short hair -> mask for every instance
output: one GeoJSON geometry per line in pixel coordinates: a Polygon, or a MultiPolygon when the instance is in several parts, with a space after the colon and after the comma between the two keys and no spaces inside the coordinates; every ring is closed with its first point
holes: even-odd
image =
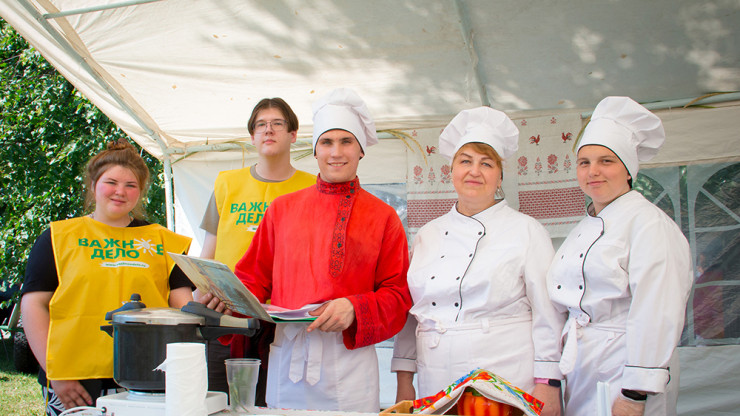
{"type": "Polygon", "coordinates": [[[288,132],[293,132],[298,130],[299,126],[298,118],[292,109],[282,98],[275,97],[273,98],[263,98],[254,108],[248,122],[248,130],[250,135],[254,135],[254,127],[258,113],[264,109],[275,108],[281,111],[287,122],[287,128],[288,132]]]}
{"type": "Polygon", "coordinates": [[[469,148],[477,152],[485,155],[493,159],[497,166],[502,172],[502,178],[503,176],[503,166],[502,164],[503,160],[495,150],[493,147],[487,144],[479,142],[469,142],[460,147],[453,157],[452,162],[454,165],[454,161],[463,150],[464,149],[469,148]]]}
{"type": "Polygon", "coordinates": [[[86,211],[90,211],[94,210],[95,204],[95,185],[99,178],[109,169],[115,166],[120,166],[129,169],[136,177],[140,192],[140,197],[136,205],[132,211],[132,215],[137,218],[142,218],[144,213],[143,202],[148,191],[150,174],[148,167],[133,145],[124,139],[118,139],[107,143],[106,149],[100,152],[90,159],[86,167],[84,180],[85,196],[84,206],[86,211]]]}

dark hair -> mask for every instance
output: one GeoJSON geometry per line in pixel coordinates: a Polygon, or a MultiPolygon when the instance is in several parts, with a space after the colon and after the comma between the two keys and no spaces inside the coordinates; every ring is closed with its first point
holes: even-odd
{"type": "Polygon", "coordinates": [[[479,153],[483,154],[493,159],[498,168],[501,170],[501,175],[503,179],[503,169],[502,162],[503,160],[498,154],[493,147],[487,144],[479,142],[469,142],[460,147],[453,157],[453,165],[455,160],[463,149],[467,148],[471,148],[475,151],[479,153]]]}
{"type": "Polygon", "coordinates": [[[120,139],[116,141],[108,141],[106,150],[100,152],[90,159],[86,167],[85,172],[84,186],[85,190],[85,210],[90,211],[94,209],[95,203],[95,193],[94,195],[95,184],[103,173],[112,167],[119,166],[129,169],[136,176],[140,192],[140,198],[133,210],[132,215],[137,218],[143,217],[143,204],[149,185],[149,170],[146,164],[134,147],[134,146],[124,139],[120,139]]]}
{"type": "Polygon", "coordinates": [[[273,98],[263,98],[254,108],[248,122],[248,130],[251,136],[254,134],[254,126],[258,113],[263,110],[271,108],[276,108],[281,111],[287,122],[287,128],[288,132],[293,132],[298,130],[299,126],[298,118],[289,105],[282,99],[278,97],[273,98]]]}

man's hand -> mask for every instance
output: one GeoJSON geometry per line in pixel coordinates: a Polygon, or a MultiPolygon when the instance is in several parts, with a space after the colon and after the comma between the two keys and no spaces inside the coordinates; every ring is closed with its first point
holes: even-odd
{"type": "Polygon", "coordinates": [[[220,313],[228,315],[232,315],[232,311],[226,307],[226,304],[220,301],[220,299],[215,296],[211,293],[204,293],[197,289],[193,293],[193,299],[197,302],[203,304],[208,308],[220,313]]]}
{"type": "Polygon", "coordinates": [[[612,410],[612,416],[643,416],[645,408],[645,401],[640,402],[626,399],[620,395],[616,399],[613,405],[612,410]]]}
{"type": "Polygon", "coordinates": [[[561,392],[559,387],[550,386],[549,384],[536,383],[532,395],[533,396],[544,403],[544,406],[540,415],[541,416],[561,416],[561,392]]]}
{"type": "Polygon", "coordinates": [[[80,406],[91,406],[93,405],[91,397],[82,385],[77,380],[51,380],[50,383],[52,388],[67,410],[80,406]]]}
{"type": "Polygon", "coordinates": [[[341,332],[348,328],[355,321],[355,312],[352,303],[346,298],[339,298],[326,303],[313,311],[309,312],[310,315],[319,317],[307,328],[308,332],[318,329],[325,332],[341,332]]]}

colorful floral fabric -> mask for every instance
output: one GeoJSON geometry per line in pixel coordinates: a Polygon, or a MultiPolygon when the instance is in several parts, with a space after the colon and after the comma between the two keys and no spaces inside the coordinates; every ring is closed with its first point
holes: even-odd
{"type": "Polygon", "coordinates": [[[544,403],[493,373],[477,368],[459,379],[443,390],[434,395],[418,399],[413,402],[413,414],[442,414],[453,406],[468,386],[487,398],[511,405],[525,412],[525,415],[537,416],[541,413],[544,403]]]}

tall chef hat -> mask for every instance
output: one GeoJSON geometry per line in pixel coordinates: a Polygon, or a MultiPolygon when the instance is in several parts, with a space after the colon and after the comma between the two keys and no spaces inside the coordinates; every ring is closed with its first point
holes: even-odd
{"type": "Polygon", "coordinates": [[[609,96],[605,98],[597,105],[578,145],[578,150],[587,145],[600,145],[606,147],[615,153],[623,163],[631,177],[635,179],[639,169],[639,162],[651,160],[658,152],[665,140],[665,133],[660,119],[644,107],[628,97],[609,96]]]}
{"type": "Polygon", "coordinates": [[[337,129],[348,131],[356,137],[364,153],[368,147],[378,143],[375,125],[373,120],[365,103],[354,90],[347,88],[337,88],[317,100],[313,105],[313,148],[315,152],[317,142],[319,137],[327,131],[337,129]]]}
{"type": "Polygon", "coordinates": [[[504,160],[517,152],[519,132],[512,120],[503,112],[483,106],[476,108],[464,110],[457,114],[445,128],[439,138],[439,153],[451,161],[456,152],[465,144],[473,142],[478,142],[490,145],[504,160]]]}

